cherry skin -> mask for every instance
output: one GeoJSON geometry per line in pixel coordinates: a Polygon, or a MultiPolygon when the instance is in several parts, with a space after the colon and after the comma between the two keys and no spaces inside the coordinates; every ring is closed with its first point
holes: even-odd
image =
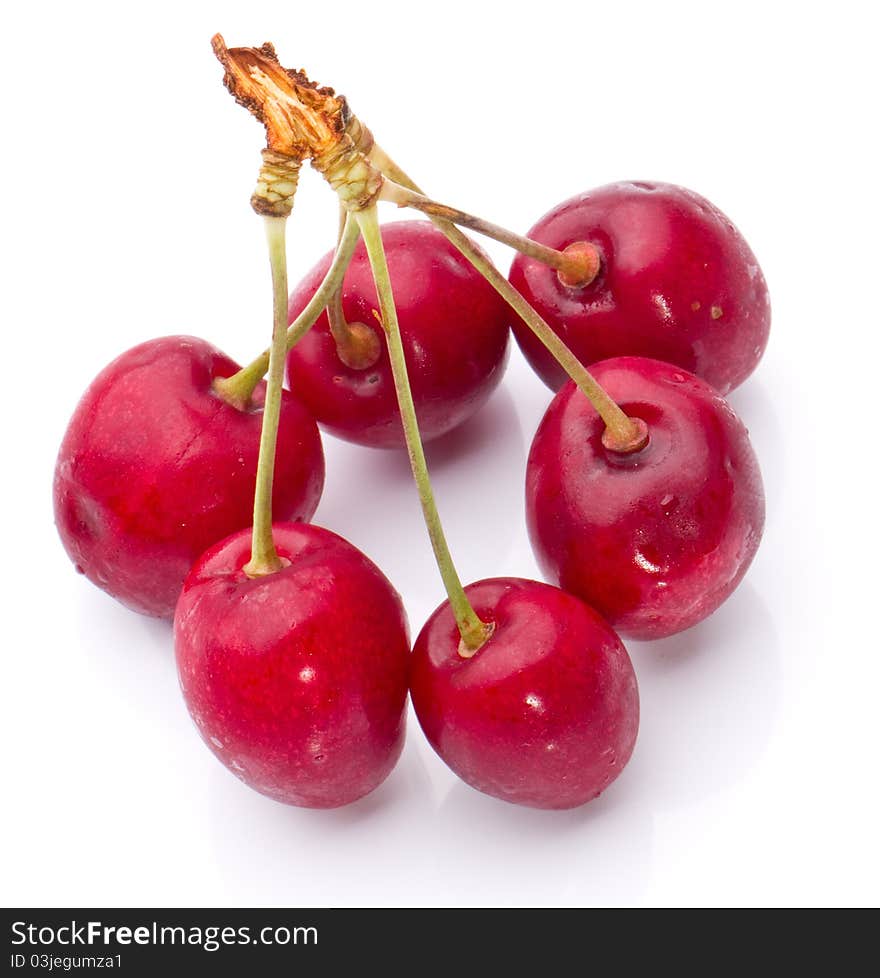
{"type": "Polygon", "coordinates": [[[464,589],[481,620],[495,624],[491,637],[468,659],[459,654],[459,633],[448,602],[439,607],[424,626],[414,646],[410,669],[411,698],[420,724],[432,747],[452,770],[473,788],[512,803],[546,809],[576,808],[596,797],[618,776],[632,754],[639,724],[639,700],[635,674],[627,652],[610,626],[581,600],[547,584],[515,578],[496,578],[475,583],[464,589]]]}
{"type": "MultiPolygon", "coordinates": [[[[67,428],[56,463],[54,483],[55,521],[65,549],[79,571],[127,606],[146,615],[171,618],[184,579],[192,564],[214,542],[251,523],[265,384],[259,384],[248,410],[237,410],[212,392],[212,380],[235,373],[239,366],[208,343],[194,337],[172,336],[149,341],[124,353],[101,372],[82,397],[67,428]]],[[[314,514],[323,488],[324,462],[319,433],[312,417],[288,392],[283,399],[273,503],[277,517],[306,520],[314,514]]]]}
{"type": "MultiPolygon", "coordinates": [[[[548,213],[531,230],[528,236],[558,250],[583,240],[597,247],[601,260],[599,275],[586,287],[566,287],[552,268],[519,255],[515,257],[509,279],[585,365],[616,356],[635,355],[668,361],[699,375],[725,395],[753,372],[765,349],[770,325],[770,306],[766,283],[756,258],[740,233],[722,212],[696,193],[681,187],[663,183],[614,183],[567,200],[548,213]]],[[[558,390],[568,377],[524,323],[518,319],[512,323],[517,340],[533,368],[551,389],[558,390]]]]}
{"type": "Polygon", "coordinates": [[[713,612],[739,584],[758,548],[764,524],[764,495],[759,467],[746,430],[725,400],[704,381],[669,364],[632,356],[604,361],[590,368],[595,378],[628,415],[645,421],[650,439],[642,450],[626,454],[608,450],[602,444],[604,424],[585,396],[571,382],[555,395],[539,427],[530,450],[526,480],[527,523],[532,546],[545,577],[593,605],[619,633],[641,639],[661,638],[692,626],[713,612]]]}
{"type": "Polygon", "coordinates": [[[208,550],[193,567],[184,585],[174,621],[176,658],[181,686],[190,713],[207,746],[235,775],[255,790],[286,804],[318,808],[338,807],[356,800],[376,788],[393,769],[404,742],[409,648],[407,621],[400,598],[383,574],[366,556],[335,533],[309,524],[274,524],[273,533],[278,554],[287,565],[276,573],[252,579],[242,571],[252,552],[250,531],[240,531],[208,550]]]}
{"type": "MultiPolygon", "coordinates": [[[[438,230],[425,221],[404,221],[383,225],[382,232],[414,400],[423,441],[435,439],[461,424],[484,404],[500,381],[506,365],[511,316],[505,303],[438,230]]],[[[378,312],[379,306],[363,241],[357,247],[343,284],[343,307],[347,323],[361,323],[377,336],[378,361],[360,370],[345,365],[340,357],[325,312],[291,352],[287,361],[289,386],[330,434],[371,447],[398,448],[405,446],[389,359],[378,312]]],[[[333,254],[326,255],[293,292],[288,312],[291,323],[315,292],[329,266],[333,254]]]]}

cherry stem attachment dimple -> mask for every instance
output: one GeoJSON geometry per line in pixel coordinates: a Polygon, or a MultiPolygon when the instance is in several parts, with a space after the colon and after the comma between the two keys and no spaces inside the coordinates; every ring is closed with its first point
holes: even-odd
{"type": "Polygon", "coordinates": [[[404,351],[379,224],[376,205],[356,213],[364,240],[376,287],[383,327],[387,340],[390,362],[411,466],[430,539],[444,586],[461,635],[460,653],[464,658],[473,655],[492,633],[494,625],[479,618],[468,600],[453,562],[438,513],[430,481],[409,380],[404,351]]]}
{"type": "Polygon", "coordinates": [[[272,277],[273,299],[273,326],[257,468],[251,558],[242,570],[251,578],[269,575],[281,569],[284,565],[275,548],[272,530],[272,495],[277,437],[280,415],[285,359],[287,348],[287,313],[288,303],[286,249],[286,217],[264,217],[272,277]]]}
{"type": "MultiPolygon", "coordinates": [[[[592,404],[606,425],[602,440],[606,449],[625,454],[641,450],[650,438],[647,426],[641,419],[629,417],[596,381],[560,338],[472,241],[452,223],[437,216],[430,216],[435,225],[527,324],[592,404]]],[[[421,192],[411,179],[378,145],[374,145],[369,158],[391,180],[400,185],[411,187],[416,194],[421,192]]]]}
{"type": "Polygon", "coordinates": [[[601,266],[601,257],[595,246],[585,241],[577,242],[562,251],[547,246],[463,211],[432,200],[413,188],[397,182],[387,174],[379,198],[396,204],[400,207],[410,207],[418,210],[430,217],[466,227],[508,246],[527,256],[551,267],[557,271],[563,284],[573,287],[584,287],[594,280],[601,266]]]}
{"type": "MultiPolygon", "coordinates": [[[[357,221],[349,217],[339,241],[333,260],[321,284],[302,311],[286,331],[286,351],[292,349],[311,328],[327,305],[336,290],[340,288],[360,236],[357,221]]],[[[248,407],[255,387],[265,375],[270,362],[270,351],[266,350],[259,357],[230,377],[216,379],[213,386],[217,394],[229,403],[242,410],[248,407]]]]}

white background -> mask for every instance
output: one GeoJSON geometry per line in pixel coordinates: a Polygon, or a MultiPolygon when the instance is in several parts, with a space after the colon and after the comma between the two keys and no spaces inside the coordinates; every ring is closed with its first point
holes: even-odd
{"type": "MultiPolygon", "coordinates": [[[[877,508],[878,160],[872,144],[878,81],[864,4],[680,3],[479,4],[450,0],[438,5],[328,3],[7,5],[3,18],[2,260],[4,521],[2,901],[10,906],[317,906],[862,905],[877,903],[878,531],[877,508]],[[523,232],[555,202],[615,179],[661,179],[688,185],[716,202],[743,230],[766,271],[775,311],[769,349],[758,371],[731,399],[751,431],[765,474],[769,516],[763,545],[743,586],[714,617],[684,635],[653,644],[629,643],[641,686],[643,718],[635,757],[606,795],[578,811],[552,814],[506,806],[455,781],[412,725],[402,762],[379,791],[347,809],[324,813],[286,808],[249,791],[212,758],[195,733],[178,692],[168,625],[131,614],[75,574],[54,533],[50,489],[54,456],[77,398],[104,363],[142,339],[180,331],[203,335],[243,362],[265,346],[270,326],[269,278],[260,223],[247,208],[263,134],[224,91],[208,40],[219,29],[231,46],[274,40],[284,61],[341,90],[391,154],[436,196],[523,232]]],[[[514,351],[506,381],[476,421],[429,452],[439,503],[463,579],[537,573],[523,526],[522,480],[529,441],[550,396],[514,351]]],[[[327,439],[328,479],[316,521],[342,533],[377,561],[404,595],[414,632],[443,597],[404,459],[327,439]]],[[[335,240],[335,200],[318,177],[305,173],[289,232],[291,278],[294,282],[335,240]]],[[[490,248],[504,269],[510,256],[490,248]]]]}

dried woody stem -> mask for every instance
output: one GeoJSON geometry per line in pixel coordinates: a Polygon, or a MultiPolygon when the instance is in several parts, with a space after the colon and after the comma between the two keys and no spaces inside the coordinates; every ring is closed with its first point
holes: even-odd
{"type": "Polygon", "coordinates": [[[335,94],[332,88],[318,86],[309,80],[303,71],[281,67],[273,46],[267,43],[258,48],[228,48],[219,33],[212,40],[213,51],[224,68],[224,83],[237,102],[246,108],[265,126],[267,148],[274,152],[309,160],[329,182],[346,208],[355,211],[365,209],[377,200],[383,181],[381,173],[371,165],[362,149],[364,134],[362,128],[348,126],[352,116],[345,98],[335,94]]]}

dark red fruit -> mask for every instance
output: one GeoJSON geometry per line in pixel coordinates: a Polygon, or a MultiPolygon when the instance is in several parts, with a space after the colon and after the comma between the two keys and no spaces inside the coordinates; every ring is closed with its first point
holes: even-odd
{"type": "Polygon", "coordinates": [[[593,605],[620,633],[644,639],[666,636],[692,626],[714,611],[739,583],[758,548],[764,524],[764,497],[759,467],[745,428],[724,399],[702,380],[669,364],[635,357],[607,360],[590,368],[594,377],[628,415],[647,423],[650,441],[641,451],[623,454],[607,450],[602,443],[604,424],[585,396],[569,382],[551,403],[534,438],[527,467],[526,501],[529,535],[541,569],[548,578],[593,605]]]}
{"type": "MultiPolygon", "coordinates": [[[[570,199],[554,208],[530,230],[528,237],[560,250],[577,241],[587,241],[597,248],[602,259],[599,274],[591,284],[580,288],[563,285],[554,269],[519,255],[515,257],[509,279],[585,365],[626,354],[666,360],[698,375],[724,394],[737,386],[753,371],[765,350],[770,324],[770,306],[766,283],[757,260],[739,231],[721,211],[696,193],[672,184],[654,183],[614,183],[570,199]]],[[[512,324],[517,340],[534,369],[553,390],[558,389],[568,377],[525,324],[516,319],[512,324]]]]}
{"type": "Polygon", "coordinates": [[[636,677],[626,651],[614,631],[584,602],[550,585],[514,578],[500,578],[477,582],[465,590],[480,619],[494,623],[494,633],[470,659],[459,655],[459,633],[448,601],[438,608],[423,628],[414,647],[410,670],[411,696],[420,724],[433,748],[459,777],[476,789],[512,803],[548,809],[572,808],[593,799],[617,777],[632,754],[638,728],[639,704],[636,677]]]}
{"type": "MultiPolygon", "coordinates": [[[[64,546],[80,572],[129,607],[144,614],[171,618],[186,573],[208,545],[251,523],[265,384],[256,389],[251,410],[240,411],[212,393],[212,379],[231,375],[240,368],[207,342],[193,337],[171,336],[147,342],[122,354],[98,375],[79,403],[67,429],[56,464],[54,484],[55,520],[64,546]]],[[[314,514],[324,485],[324,458],[315,421],[290,394],[283,398],[273,499],[274,511],[279,518],[307,520],[314,514]]]]}
{"type": "Polygon", "coordinates": [[[277,573],[250,580],[241,568],[250,560],[251,534],[243,530],[214,546],[197,562],[186,580],[175,615],[175,645],[179,676],[186,703],[203,739],[217,757],[248,786],[283,803],[325,809],[350,803],[376,788],[392,770],[404,744],[409,646],[406,618],[399,596],[377,567],[350,543],[320,527],[301,524],[275,524],[273,532],[278,555],[290,564],[277,573]]]}
{"type": "MultiPolygon", "coordinates": [[[[383,224],[382,232],[416,410],[423,440],[431,440],[457,427],[482,406],[501,379],[505,368],[511,316],[505,303],[438,230],[422,220],[383,224]]],[[[405,446],[386,344],[378,317],[379,306],[365,249],[361,240],[344,279],[343,304],[346,321],[363,323],[379,337],[380,358],[370,367],[355,370],[341,361],[325,312],[288,356],[288,384],[329,433],[372,447],[393,448],[405,446]]],[[[289,314],[291,323],[315,292],[333,257],[328,253],[291,295],[289,314]]]]}

